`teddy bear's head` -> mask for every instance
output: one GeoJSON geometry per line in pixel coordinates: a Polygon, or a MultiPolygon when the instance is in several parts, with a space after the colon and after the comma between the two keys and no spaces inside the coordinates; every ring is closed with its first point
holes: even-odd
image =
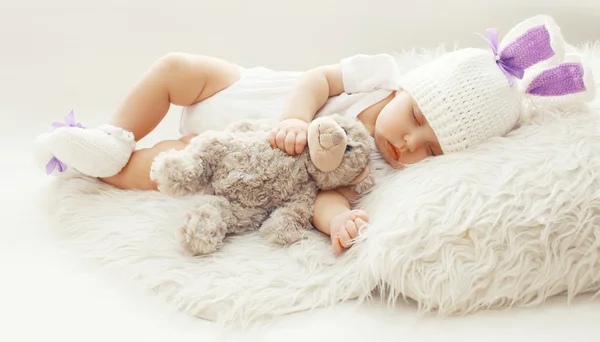
{"type": "Polygon", "coordinates": [[[325,190],[332,189],[343,186],[352,186],[354,190],[360,193],[372,187],[373,179],[368,168],[370,160],[370,136],[365,127],[358,120],[343,117],[337,114],[317,118],[310,123],[307,142],[310,159],[308,170],[320,189],[325,190]]]}

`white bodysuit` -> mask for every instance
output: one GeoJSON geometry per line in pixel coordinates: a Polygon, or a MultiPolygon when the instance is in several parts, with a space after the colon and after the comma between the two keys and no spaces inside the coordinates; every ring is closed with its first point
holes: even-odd
{"type": "MultiPolygon", "coordinates": [[[[254,68],[240,68],[241,78],[229,87],[207,99],[195,105],[183,108],[180,125],[180,133],[184,135],[193,133],[198,134],[204,131],[224,129],[229,123],[242,119],[281,118],[284,103],[303,72],[276,71],[260,67],[254,68]]],[[[385,54],[378,55],[357,55],[340,61],[345,92],[337,96],[331,97],[317,113],[317,117],[336,113],[348,117],[356,118],[361,112],[384,99],[399,87],[400,72],[393,57],[385,54]]],[[[374,139],[371,139],[373,150],[371,168],[375,176],[375,180],[394,171],[375,149],[374,139]]]]}

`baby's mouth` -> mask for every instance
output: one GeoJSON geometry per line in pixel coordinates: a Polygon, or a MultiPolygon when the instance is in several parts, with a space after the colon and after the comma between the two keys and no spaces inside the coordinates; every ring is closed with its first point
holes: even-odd
{"type": "Polygon", "coordinates": [[[389,151],[395,161],[398,161],[399,159],[400,154],[397,148],[394,146],[388,141],[387,144],[388,151],[389,151]]]}

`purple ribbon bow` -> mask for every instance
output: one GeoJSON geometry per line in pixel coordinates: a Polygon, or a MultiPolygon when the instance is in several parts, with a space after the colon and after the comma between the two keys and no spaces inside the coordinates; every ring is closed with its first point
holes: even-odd
{"type": "Polygon", "coordinates": [[[73,109],[67,115],[65,118],[65,122],[55,122],[51,125],[53,129],[56,129],[62,127],[72,127],[85,128],[82,124],[78,123],[75,122],[73,109]]]}
{"type": "Polygon", "coordinates": [[[60,172],[64,172],[67,168],[66,164],[57,158],[53,156],[46,166],[46,171],[47,175],[50,175],[56,168],[60,172]]]}
{"type": "MultiPolygon", "coordinates": [[[[73,109],[65,116],[65,122],[55,122],[51,125],[52,129],[56,129],[62,127],[69,127],[86,128],[81,124],[75,122],[73,109]]],[[[47,176],[54,172],[55,169],[58,169],[59,172],[63,172],[67,169],[67,165],[56,157],[53,156],[46,166],[46,170],[47,176]]]]}
{"type": "Polygon", "coordinates": [[[514,78],[522,79],[524,74],[524,68],[519,67],[511,64],[509,59],[503,58],[502,54],[498,52],[498,36],[496,28],[490,28],[486,30],[487,38],[478,33],[476,33],[480,36],[489,44],[495,56],[497,65],[501,69],[508,79],[511,86],[511,88],[514,84],[514,78]]]}

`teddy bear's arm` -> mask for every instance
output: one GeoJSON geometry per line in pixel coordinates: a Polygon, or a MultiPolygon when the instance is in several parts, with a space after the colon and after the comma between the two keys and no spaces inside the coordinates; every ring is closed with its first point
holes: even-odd
{"type": "Polygon", "coordinates": [[[301,239],[305,231],[312,229],[311,220],[314,210],[314,204],[317,192],[317,187],[311,184],[300,187],[297,193],[280,207],[274,210],[268,219],[264,221],[259,230],[263,238],[270,242],[284,245],[293,243],[301,239]]]}

